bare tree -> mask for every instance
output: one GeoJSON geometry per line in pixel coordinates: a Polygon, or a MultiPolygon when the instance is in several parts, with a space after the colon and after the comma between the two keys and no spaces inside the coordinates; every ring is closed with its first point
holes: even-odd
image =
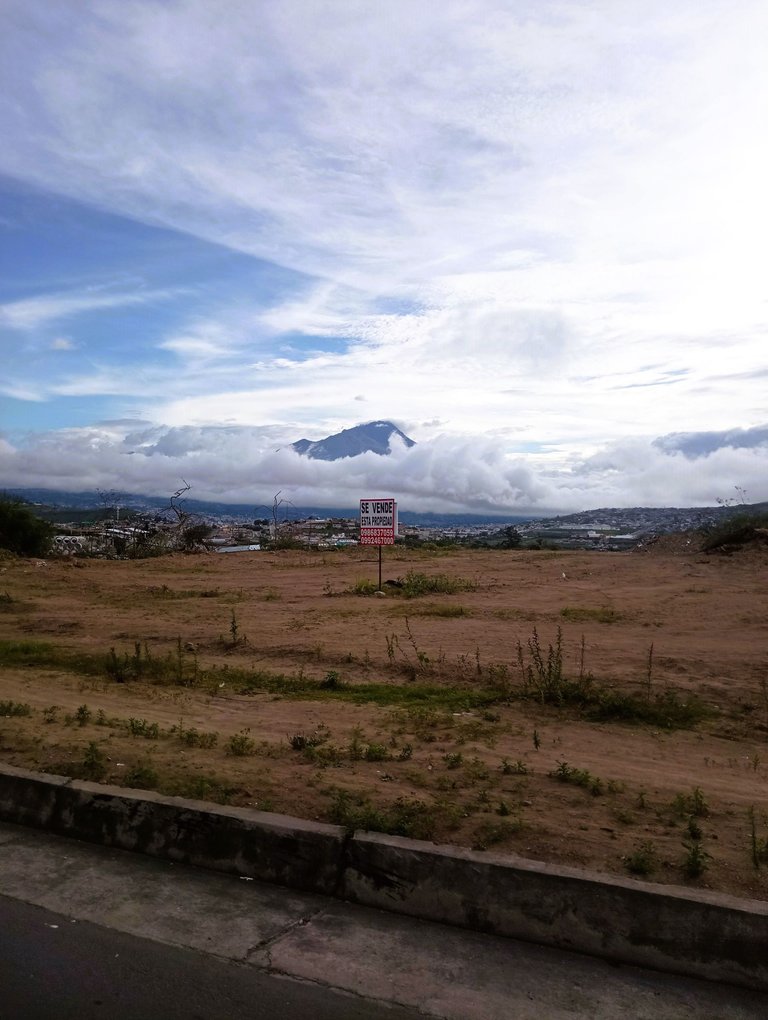
{"type": "Polygon", "coordinates": [[[213,528],[198,516],[190,513],[184,506],[186,494],[191,490],[191,485],[182,478],[183,485],[174,492],[170,497],[168,505],[162,512],[171,523],[172,545],[185,551],[191,551],[197,548],[205,548],[204,541],[211,533],[213,528]]]}
{"type": "Polygon", "coordinates": [[[280,515],[281,507],[295,507],[291,501],[281,496],[282,489],[274,495],[271,507],[264,505],[257,506],[255,511],[261,510],[265,510],[270,514],[271,520],[270,530],[271,530],[271,541],[276,544],[281,541],[281,531],[285,532],[286,519],[280,520],[280,515]]]}

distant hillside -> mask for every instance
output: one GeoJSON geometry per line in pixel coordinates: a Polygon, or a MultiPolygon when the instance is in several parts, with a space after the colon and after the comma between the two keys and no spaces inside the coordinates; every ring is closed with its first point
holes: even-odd
{"type": "MultiPolygon", "coordinates": [[[[21,498],[43,509],[39,515],[53,521],[99,519],[105,509],[99,493],[91,491],[77,492],[36,488],[11,488],[3,490],[9,495],[21,498]]],[[[398,517],[402,524],[426,527],[498,526],[531,520],[530,515],[457,513],[424,512],[401,510],[398,517]]],[[[247,521],[271,516],[271,508],[265,505],[241,504],[197,500],[190,498],[183,501],[184,510],[204,517],[233,519],[247,521]]],[[[336,518],[357,519],[360,507],[327,507],[284,504],[280,509],[280,518],[295,520],[311,518],[336,518]]],[[[168,507],[169,499],[138,494],[121,494],[114,501],[120,508],[121,515],[132,512],[155,512],[168,507]]]]}
{"type": "Polygon", "coordinates": [[[317,441],[302,439],[292,444],[292,448],[301,455],[314,459],[332,461],[353,457],[368,452],[383,456],[391,454],[391,438],[396,435],[408,448],[417,444],[389,421],[375,421],[359,425],[317,441]]]}
{"type": "Polygon", "coordinates": [[[729,516],[740,514],[765,513],[768,509],[768,502],[727,506],[721,505],[705,507],[646,507],[598,508],[560,516],[536,519],[535,525],[541,528],[584,527],[605,526],[639,532],[663,532],[695,530],[715,525],[729,516]]]}

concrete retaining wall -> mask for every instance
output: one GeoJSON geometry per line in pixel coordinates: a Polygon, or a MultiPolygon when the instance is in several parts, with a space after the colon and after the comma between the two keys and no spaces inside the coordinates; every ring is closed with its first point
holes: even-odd
{"type": "Polygon", "coordinates": [[[325,894],[418,917],[573,950],[623,962],[768,990],[768,902],[737,899],[723,895],[607,877],[593,873],[371,833],[357,833],[350,838],[341,827],[244,809],[230,808],[40,774],[0,765],[0,820],[39,827],[77,838],[325,894]]]}
{"type": "Polygon", "coordinates": [[[0,819],[43,828],[91,842],[272,882],[301,890],[336,895],[342,872],[342,853],[346,834],[343,828],[270,813],[234,808],[80,781],[2,766],[0,770],[0,819]]]}
{"type": "Polygon", "coordinates": [[[348,900],[433,920],[582,952],[608,959],[764,989],[768,988],[768,903],[611,877],[585,871],[452,847],[445,847],[374,833],[358,833],[349,845],[345,864],[343,894],[348,900]]]}

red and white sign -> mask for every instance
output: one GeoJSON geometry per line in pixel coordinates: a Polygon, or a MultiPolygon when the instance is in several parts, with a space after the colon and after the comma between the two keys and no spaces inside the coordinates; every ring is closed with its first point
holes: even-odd
{"type": "Polygon", "coordinates": [[[387,545],[394,544],[397,533],[397,505],[395,500],[391,498],[360,499],[360,545],[387,545]]]}

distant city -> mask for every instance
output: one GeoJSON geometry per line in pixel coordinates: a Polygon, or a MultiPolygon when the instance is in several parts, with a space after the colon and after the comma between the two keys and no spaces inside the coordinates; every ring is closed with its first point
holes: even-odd
{"type": "MultiPolygon", "coordinates": [[[[230,552],[280,547],[298,547],[326,549],[357,545],[359,537],[358,508],[296,507],[286,501],[276,501],[272,507],[206,502],[185,498],[171,499],[100,492],[68,492],[40,489],[10,489],[6,493],[31,503],[38,515],[52,522],[56,529],[56,545],[61,551],[122,554],[139,543],[166,542],[170,549],[183,533],[185,548],[199,544],[211,549],[230,552]]],[[[403,511],[399,513],[399,540],[408,545],[456,543],[469,546],[586,549],[617,551],[629,549],[658,534],[703,529],[744,507],[720,506],[693,508],[601,508],[545,518],[505,515],[449,514],[403,511]]]]}

